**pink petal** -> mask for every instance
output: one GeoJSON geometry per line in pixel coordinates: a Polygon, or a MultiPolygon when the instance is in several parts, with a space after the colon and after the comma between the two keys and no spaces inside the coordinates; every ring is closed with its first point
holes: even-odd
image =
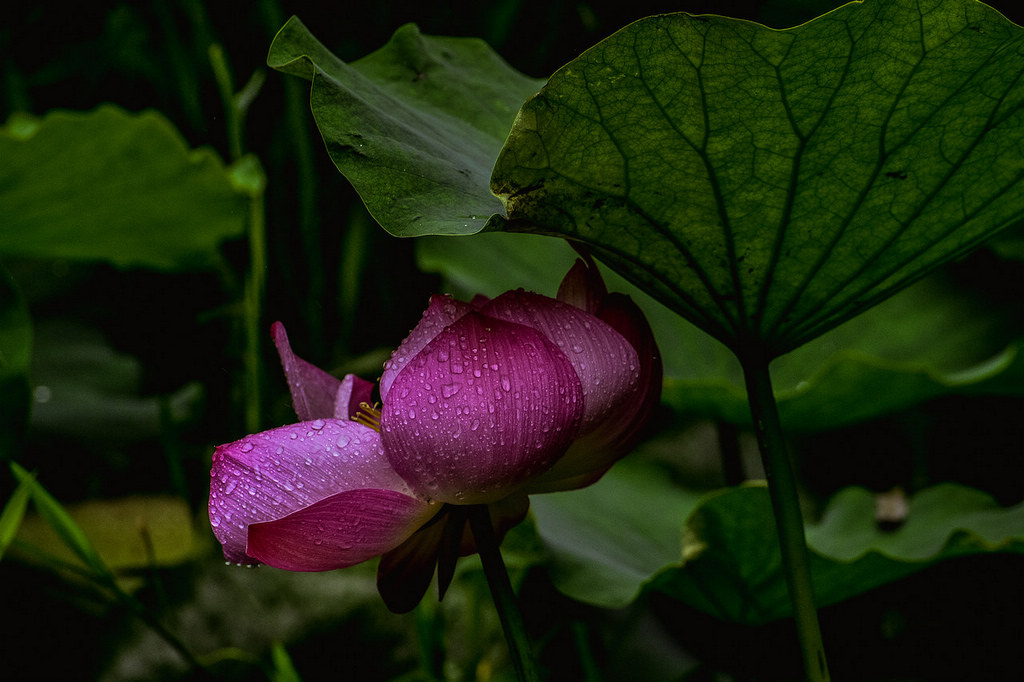
{"type": "Polygon", "coordinates": [[[539,331],[562,350],[580,378],[584,396],[584,413],[581,434],[593,430],[631,400],[635,400],[639,377],[637,353],[624,337],[598,318],[572,305],[533,293],[520,290],[506,292],[486,305],[482,310],[485,314],[531,327],[539,331]]]}
{"type": "Polygon", "coordinates": [[[663,370],[660,354],[649,325],[642,312],[628,296],[614,293],[606,296],[597,315],[622,334],[637,351],[640,367],[637,391],[632,399],[610,415],[596,427],[573,443],[567,452],[551,469],[532,481],[526,489],[530,494],[581,488],[596,482],[614,463],[633,448],[660,402],[663,370]]]}
{"type": "Polygon", "coordinates": [[[340,419],[350,419],[354,417],[362,404],[372,404],[372,392],[375,384],[352,374],[346,374],[336,395],[333,416],[340,419]]]}
{"type": "Polygon", "coordinates": [[[631,410],[626,410],[620,416],[617,437],[622,448],[630,449],[660,403],[663,379],[663,365],[659,349],[648,321],[640,308],[627,295],[612,293],[605,298],[597,314],[599,318],[623,335],[636,351],[640,364],[638,397],[633,404],[631,410]]]}
{"type": "Polygon", "coordinates": [[[406,613],[415,608],[422,599],[433,578],[438,558],[439,548],[444,539],[447,528],[447,510],[439,513],[440,518],[423,526],[397,547],[383,554],[378,565],[377,582],[378,590],[388,609],[395,613],[406,613]]]}
{"type": "Polygon", "coordinates": [[[295,410],[300,420],[335,417],[345,419],[352,417],[361,402],[370,402],[373,384],[351,374],[340,382],[337,378],[295,355],[292,350],[283,324],[276,321],[272,327],[272,336],[280,357],[291,393],[295,410]]]}
{"type": "Polygon", "coordinates": [[[405,482],[392,470],[381,448],[381,438],[375,430],[351,421],[329,419],[295,424],[248,436],[238,441],[218,447],[213,456],[209,508],[210,522],[228,560],[239,563],[252,562],[246,551],[248,528],[252,524],[276,520],[340,492],[365,488],[391,490],[408,495],[412,494],[405,482]]]}
{"type": "Polygon", "coordinates": [[[324,571],[350,566],[383,554],[399,546],[436,513],[440,507],[394,490],[380,489],[359,489],[338,493],[275,521],[254,524],[249,527],[247,554],[271,566],[290,571],[324,571]]]}
{"type": "Polygon", "coordinates": [[[578,259],[563,279],[557,293],[557,300],[567,303],[595,315],[608,291],[596,266],[588,257],[587,261],[578,259]]]}
{"type": "Polygon", "coordinates": [[[489,503],[506,497],[525,481],[551,467],[576,435],[583,408],[580,382],[565,355],[535,329],[470,312],[440,333],[415,356],[396,377],[381,412],[383,446],[394,469],[418,492],[427,497],[455,504],[489,503]]]}
{"type": "Polygon", "coordinates": [[[411,359],[417,355],[425,346],[448,326],[473,309],[473,304],[456,300],[449,296],[433,295],[420,321],[386,363],[380,381],[381,400],[386,403],[388,393],[396,377],[411,359]]]}

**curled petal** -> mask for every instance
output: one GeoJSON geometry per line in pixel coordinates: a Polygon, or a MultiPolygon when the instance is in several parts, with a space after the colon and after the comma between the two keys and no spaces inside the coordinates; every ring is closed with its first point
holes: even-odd
{"type": "Polygon", "coordinates": [[[580,432],[585,434],[593,430],[636,396],[639,374],[637,353],[624,337],[603,321],[581,309],[560,301],[536,294],[520,290],[507,292],[488,303],[482,310],[485,314],[531,327],[539,331],[562,350],[578,375],[582,385],[584,397],[584,414],[580,432]]]}
{"type": "Polygon", "coordinates": [[[347,567],[381,555],[399,546],[436,513],[439,507],[394,490],[380,489],[358,489],[335,494],[278,520],[254,524],[249,527],[247,554],[271,566],[290,571],[323,571],[347,567]]]}
{"type": "Polygon", "coordinates": [[[237,563],[252,563],[254,558],[246,553],[249,525],[279,519],[340,492],[367,488],[389,490],[415,497],[404,482],[391,468],[381,448],[380,435],[375,431],[352,421],[327,419],[295,424],[248,436],[238,441],[217,447],[213,456],[209,508],[210,522],[228,560],[237,563]]]}
{"type": "Polygon", "coordinates": [[[595,315],[608,292],[605,284],[597,268],[588,257],[587,261],[578,258],[560,284],[557,294],[557,300],[567,303],[595,315]]]}
{"type": "Polygon", "coordinates": [[[343,419],[352,418],[361,402],[370,402],[373,384],[350,374],[341,380],[293,354],[284,325],[276,321],[272,327],[272,336],[280,357],[292,397],[295,410],[300,420],[308,420],[333,417],[343,419]]]}
{"type": "Polygon", "coordinates": [[[663,372],[660,354],[651,329],[641,310],[628,296],[613,293],[604,298],[597,315],[619,332],[636,349],[639,362],[638,389],[632,399],[613,412],[595,428],[573,443],[567,452],[552,468],[530,483],[527,492],[536,493],[575,489],[589,485],[597,481],[612,464],[632,449],[660,402],[663,372]]]}
{"type": "Polygon", "coordinates": [[[647,424],[660,402],[663,379],[663,362],[651,328],[645,316],[638,306],[626,294],[612,293],[605,297],[597,316],[625,337],[637,352],[639,363],[638,399],[620,417],[616,436],[620,447],[627,451],[633,447],[639,434],[647,424]]]}
{"type": "Polygon", "coordinates": [[[583,410],[582,389],[578,377],[564,354],[539,332],[531,328],[470,312],[440,333],[415,356],[396,377],[381,412],[382,444],[393,467],[420,495],[454,504],[487,503],[502,499],[527,480],[549,468],[565,450],[577,432],[583,410]]]}
{"type": "Polygon", "coordinates": [[[473,309],[473,304],[459,301],[449,296],[433,295],[420,321],[386,363],[380,381],[381,400],[386,403],[391,386],[397,376],[410,360],[418,354],[425,346],[448,326],[473,309]]]}
{"type": "Polygon", "coordinates": [[[388,609],[395,613],[405,613],[412,610],[421,600],[433,577],[438,558],[439,550],[446,534],[447,511],[442,511],[435,522],[427,523],[397,547],[383,554],[378,566],[377,581],[378,590],[388,609]]]}

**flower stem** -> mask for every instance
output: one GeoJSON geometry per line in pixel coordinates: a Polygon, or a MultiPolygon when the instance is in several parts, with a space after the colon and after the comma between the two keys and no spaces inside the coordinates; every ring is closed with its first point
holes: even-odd
{"type": "Polygon", "coordinates": [[[499,544],[491,523],[489,511],[487,505],[474,505],[467,508],[469,521],[496,609],[506,638],[510,656],[516,671],[518,679],[523,682],[539,682],[539,677],[523,621],[507,571],[500,552],[499,544]]]}
{"type": "Polygon", "coordinates": [[[794,472],[787,453],[771,382],[767,359],[743,363],[749,402],[769,488],[779,539],[783,566],[795,619],[807,679],[811,682],[826,682],[830,679],[815,605],[802,516],[794,472]]]}

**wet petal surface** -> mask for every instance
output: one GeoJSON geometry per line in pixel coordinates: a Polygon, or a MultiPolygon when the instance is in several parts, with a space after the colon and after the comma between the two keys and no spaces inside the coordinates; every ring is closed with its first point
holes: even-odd
{"type": "Polygon", "coordinates": [[[447,327],[473,309],[472,304],[457,300],[450,296],[434,295],[420,321],[386,363],[380,381],[380,392],[382,401],[386,402],[392,384],[397,376],[410,360],[447,327]]]}
{"type": "Polygon", "coordinates": [[[411,496],[408,486],[392,469],[382,450],[379,433],[369,428],[348,420],[320,419],[287,426],[248,436],[238,441],[218,447],[213,456],[209,508],[210,522],[228,560],[239,563],[252,563],[245,551],[249,525],[278,519],[340,492],[364,488],[391,490],[411,496]]]}
{"type": "Polygon", "coordinates": [[[347,567],[380,555],[401,545],[440,508],[395,490],[379,489],[360,489],[338,493],[277,520],[249,526],[247,554],[271,566],[290,571],[321,571],[347,567]]]}
{"type": "Polygon", "coordinates": [[[578,375],[583,389],[585,408],[581,433],[589,432],[635,397],[639,376],[637,353],[624,337],[598,318],[577,307],[540,295],[520,290],[507,292],[482,307],[482,313],[537,329],[562,350],[578,375]]]}
{"type": "Polygon", "coordinates": [[[582,388],[575,371],[563,353],[535,329],[470,312],[442,331],[415,356],[395,378],[381,412],[383,446],[394,469],[421,495],[453,504],[489,503],[507,496],[525,481],[549,468],[568,446],[578,430],[583,408],[582,388]]]}

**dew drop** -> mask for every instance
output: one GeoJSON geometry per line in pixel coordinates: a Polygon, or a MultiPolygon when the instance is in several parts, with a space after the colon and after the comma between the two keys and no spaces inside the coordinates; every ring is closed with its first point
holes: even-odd
{"type": "Polygon", "coordinates": [[[348,446],[350,441],[349,437],[345,435],[342,435],[337,438],[336,443],[337,447],[344,448],[348,446]]]}
{"type": "Polygon", "coordinates": [[[449,398],[456,394],[461,388],[461,385],[457,384],[447,384],[442,387],[442,394],[444,398],[449,398]]]}
{"type": "Polygon", "coordinates": [[[325,421],[321,419],[318,419],[312,422],[311,427],[313,430],[318,431],[323,429],[325,425],[325,421]]]}
{"type": "Polygon", "coordinates": [[[225,494],[231,494],[237,485],[236,481],[230,479],[225,486],[224,491],[225,494]]]}
{"type": "Polygon", "coordinates": [[[511,391],[511,382],[507,376],[502,376],[500,382],[501,388],[507,392],[511,391]]]}
{"type": "Polygon", "coordinates": [[[210,522],[211,526],[215,527],[219,527],[221,522],[221,520],[219,516],[211,516],[210,518],[210,522]]]}
{"type": "Polygon", "coordinates": [[[244,442],[240,447],[241,452],[247,453],[253,450],[254,448],[253,444],[249,442],[244,442]]]}

